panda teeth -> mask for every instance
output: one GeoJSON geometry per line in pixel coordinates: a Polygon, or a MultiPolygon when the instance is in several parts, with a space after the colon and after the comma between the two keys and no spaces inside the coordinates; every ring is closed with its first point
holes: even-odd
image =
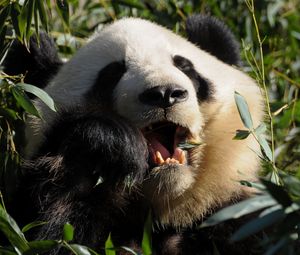
{"type": "Polygon", "coordinates": [[[164,163],[165,161],[162,156],[160,152],[158,151],[156,151],[155,156],[156,156],[155,160],[158,165],[160,165],[164,163]]]}
{"type": "Polygon", "coordinates": [[[165,164],[178,164],[183,165],[187,163],[186,155],[184,151],[179,148],[176,148],[176,149],[172,157],[173,158],[166,158],[168,159],[164,160],[160,152],[158,151],[156,151],[155,156],[155,160],[156,164],[160,165],[165,164]]]}

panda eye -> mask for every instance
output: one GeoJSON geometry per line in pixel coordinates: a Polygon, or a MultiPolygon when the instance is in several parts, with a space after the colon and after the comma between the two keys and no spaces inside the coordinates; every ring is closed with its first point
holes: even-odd
{"type": "Polygon", "coordinates": [[[99,71],[97,76],[92,87],[88,92],[85,97],[89,99],[95,99],[97,103],[98,102],[107,103],[111,103],[113,91],[124,74],[127,70],[125,63],[125,61],[120,61],[116,62],[113,62],[107,65],[99,71]]]}
{"type": "Polygon", "coordinates": [[[181,56],[177,55],[176,54],[173,58],[173,62],[176,67],[184,73],[186,74],[194,69],[194,67],[191,61],[181,56]]]}
{"type": "Polygon", "coordinates": [[[207,79],[201,76],[195,69],[193,63],[189,60],[181,56],[177,55],[176,54],[173,58],[173,62],[175,66],[187,76],[193,83],[199,100],[202,101],[208,100],[210,99],[212,94],[213,94],[213,90],[211,82],[207,79]]]}

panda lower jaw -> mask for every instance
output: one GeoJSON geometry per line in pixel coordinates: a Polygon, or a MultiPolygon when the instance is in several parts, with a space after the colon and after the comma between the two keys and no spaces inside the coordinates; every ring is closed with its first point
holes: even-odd
{"type": "Polygon", "coordinates": [[[149,155],[149,162],[152,169],[164,165],[179,165],[188,165],[188,152],[180,148],[179,149],[179,144],[187,142],[192,136],[190,131],[186,128],[171,122],[158,122],[146,127],[142,129],[142,131],[148,143],[149,155]]]}

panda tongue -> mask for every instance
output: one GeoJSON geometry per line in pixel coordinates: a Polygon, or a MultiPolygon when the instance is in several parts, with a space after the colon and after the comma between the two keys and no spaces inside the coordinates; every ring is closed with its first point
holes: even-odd
{"type": "Polygon", "coordinates": [[[160,152],[160,153],[164,160],[168,158],[171,158],[171,155],[169,151],[160,143],[155,135],[150,135],[146,137],[150,145],[150,149],[153,154],[155,154],[157,151],[160,152]]]}

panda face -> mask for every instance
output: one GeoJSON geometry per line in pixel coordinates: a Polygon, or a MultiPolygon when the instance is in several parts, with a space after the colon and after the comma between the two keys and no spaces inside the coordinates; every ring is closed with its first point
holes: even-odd
{"type": "MultiPolygon", "coordinates": [[[[109,25],[95,35],[88,44],[79,51],[61,70],[45,89],[53,97],[59,107],[64,107],[82,103],[96,105],[101,109],[107,109],[121,115],[140,129],[148,144],[150,169],[142,187],[146,197],[150,200],[161,223],[170,223],[176,226],[189,224],[215,206],[240,195],[245,191],[236,181],[242,178],[240,172],[253,179],[259,162],[254,152],[260,148],[252,138],[242,141],[232,141],[235,131],[243,127],[234,102],[234,90],[246,96],[255,126],[259,123],[263,115],[260,92],[253,81],[239,70],[223,62],[181,37],[162,27],[145,20],[128,18],[109,25]]],[[[37,102],[38,106],[50,122],[53,115],[45,106],[37,102]]]]}
{"type": "MultiPolygon", "coordinates": [[[[193,184],[201,156],[199,152],[202,142],[204,119],[201,109],[201,103],[213,100],[212,92],[213,86],[209,80],[196,71],[193,62],[188,57],[184,57],[185,53],[181,48],[191,47],[195,52],[199,49],[179,37],[172,34],[158,26],[147,22],[147,31],[152,31],[161,37],[154,40],[152,34],[145,36],[137,42],[138,35],[135,29],[127,29],[124,24],[118,44],[123,41],[122,48],[117,50],[123,53],[119,61],[109,63],[99,71],[96,81],[92,88],[88,93],[87,100],[91,100],[92,96],[100,105],[104,101],[113,108],[113,110],[140,128],[148,143],[150,172],[144,184],[145,190],[151,198],[158,193],[161,200],[165,195],[168,199],[178,197],[193,184]],[[186,149],[179,148],[183,143],[195,148],[186,149]],[[180,47],[173,43],[175,39],[181,43],[180,47]],[[158,57],[153,56],[159,52],[158,57]],[[110,85],[107,89],[105,84],[110,85]]],[[[114,45],[116,41],[113,37],[107,44],[114,45]]],[[[110,34],[116,35],[114,24],[110,29],[115,32],[110,34]]],[[[127,19],[128,26],[135,27],[127,19]]]]}

